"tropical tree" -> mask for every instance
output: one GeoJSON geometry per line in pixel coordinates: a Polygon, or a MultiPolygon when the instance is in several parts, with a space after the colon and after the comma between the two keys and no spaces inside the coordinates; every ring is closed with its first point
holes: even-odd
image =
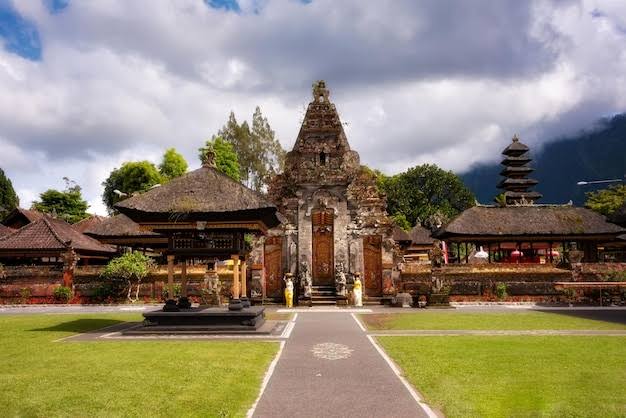
{"type": "Polygon", "coordinates": [[[11,180],[6,176],[4,171],[0,167],[0,220],[4,219],[8,213],[14,209],[19,206],[19,199],[13,187],[11,180]]]}
{"type": "Polygon", "coordinates": [[[392,176],[388,176],[378,173],[378,186],[387,196],[388,211],[393,218],[398,217],[401,213],[411,226],[417,223],[426,224],[439,224],[443,222],[475,204],[474,196],[458,177],[450,171],[446,171],[432,164],[427,164],[410,168],[405,172],[392,176]]]}
{"type": "Polygon", "coordinates": [[[252,129],[246,120],[240,124],[232,111],[227,122],[217,135],[232,144],[237,154],[240,167],[240,177],[243,183],[256,190],[264,190],[272,174],[282,169],[285,153],[279,142],[275,137],[275,133],[271,128],[267,119],[263,115],[258,105],[252,117],[252,129]]]}
{"type": "Polygon", "coordinates": [[[188,164],[184,158],[181,154],[177,152],[175,148],[168,148],[164,154],[161,162],[159,166],[159,172],[164,179],[170,179],[181,176],[186,172],[188,168],[188,164]]]}
{"type": "Polygon", "coordinates": [[[214,156],[214,162],[217,170],[223,173],[237,181],[240,181],[240,167],[237,154],[234,149],[232,143],[225,141],[221,136],[216,136],[211,139],[206,141],[205,146],[199,149],[199,157],[202,163],[205,164],[208,152],[212,152],[214,156]]]}
{"type": "Polygon", "coordinates": [[[149,274],[150,270],[154,263],[150,258],[139,252],[128,252],[119,257],[111,260],[107,265],[101,275],[103,278],[108,280],[118,292],[125,291],[127,299],[131,302],[135,302],[138,300],[140,287],[142,280],[149,274]],[[134,297],[133,294],[133,287],[134,289],[134,297]]]}
{"type": "Polygon", "coordinates": [[[66,185],[64,190],[60,191],[55,189],[50,189],[40,194],[40,200],[33,203],[31,208],[40,212],[56,216],[70,223],[75,223],[88,217],[87,210],[89,206],[83,198],[81,187],[73,181],[66,177],[63,178],[66,185]]]}
{"type": "Polygon", "coordinates": [[[114,212],[113,205],[119,201],[131,196],[135,193],[146,191],[154,185],[162,183],[163,178],[154,164],[148,161],[140,161],[136,162],[126,162],[119,168],[114,169],[106,180],[102,183],[104,190],[102,198],[110,213],[114,212]]]}
{"type": "Polygon", "coordinates": [[[588,208],[606,216],[610,216],[626,203],[626,185],[620,184],[622,185],[612,185],[605,189],[604,189],[586,193],[587,199],[584,205],[588,208]]]}

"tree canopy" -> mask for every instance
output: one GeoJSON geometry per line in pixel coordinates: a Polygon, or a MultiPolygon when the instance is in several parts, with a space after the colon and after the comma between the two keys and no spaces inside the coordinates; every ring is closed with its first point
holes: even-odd
{"type": "Polygon", "coordinates": [[[252,129],[246,120],[239,125],[233,111],[229,114],[229,119],[217,135],[232,144],[237,154],[240,167],[240,177],[242,182],[248,186],[258,191],[262,190],[266,187],[271,176],[282,169],[285,153],[280,143],[275,137],[275,133],[271,128],[267,119],[262,114],[261,109],[257,106],[252,118],[252,129]]]}
{"type": "Polygon", "coordinates": [[[428,226],[435,226],[442,223],[475,204],[474,196],[458,177],[450,171],[446,171],[432,164],[426,164],[410,168],[405,172],[392,176],[388,176],[378,173],[378,187],[387,194],[388,213],[402,226],[406,226],[401,215],[411,226],[418,223],[428,226]]]}
{"type": "Polygon", "coordinates": [[[154,164],[148,161],[140,161],[136,162],[126,162],[119,168],[114,169],[106,180],[101,184],[104,186],[103,201],[110,213],[114,213],[113,205],[119,201],[131,196],[133,193],[142,192],[147,190],[154,185],[162,183],[163,179],[161,175],[154,164]]]}
{"type": "Polygon", "coordinates": [[[0,220],[4,219],[8,213],[14,209],[19,206],[19,199],[13,187],[11,180],[6,176],[4,171],[0,167],[0,220]]]}
{"type": "Polygon", "coordinates": [[[217,170],[227,175],[237,181],[241,181],[240,172],[240,165],[238,160],[238,156],[234,149],[233,145],[229,142],[225,141],[222,137],[216,136],[211,139],[206,141],[205,146],[199,149],[199,158],[204,165],[208,152],[213,152],[217,170]]]}
{"type": "Polygon", "coordinates": [[[159,172],[164,179],[170,179],[181,176],[186,172],[188,168],[188,164],[184,158],[181,154],[177,152],[175,148],[167,149],[162,158],[162,160],[159,166],[159,172]]]}
{"type": "Polygon", "coordinates": [[[66,177],[64,179],[66,186],[62,192],[54,189],[50,189],[40,194],[40,200],[33,202],[32,209],[36,210],[43,213],[54,215],[70,223],[75,223],[88,217],[87,210],[89,206],[82,196],[82,191],[80,186],[66,177]]]}
{"type": "Polygon", "coordinates": [[[584,205],[588,208],[606,216],[610,216],[622,206],[623,206],[626,201],[626,185],[620,184],[622,185],[613,185],[605,189],[587,193],[587,199],[584,205]]]}

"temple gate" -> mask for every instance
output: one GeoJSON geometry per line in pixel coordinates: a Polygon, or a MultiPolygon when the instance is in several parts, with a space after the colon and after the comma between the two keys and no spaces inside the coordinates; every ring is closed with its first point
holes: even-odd
{"type": "Polygon", "coordinates": [[[313,284],[318,286],[323,285],[334,285],[334,247],[333,242],[334,236],[333,232],[334,220],[334,215],[332,210],[315,211],[312,215],[312,223],[313,233],[312,246],[313,250],[312,259],[313,266],[312,271],[313,284]]]}

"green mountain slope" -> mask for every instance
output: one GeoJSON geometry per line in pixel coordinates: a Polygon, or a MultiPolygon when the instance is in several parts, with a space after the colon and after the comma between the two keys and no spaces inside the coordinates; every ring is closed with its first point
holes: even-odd
{"type": "MultiPolygon", "coordinates": [[[[599,128],[571,137],[558,140],[545,145],[539,154],[532,154],[535,171],[531,176],[540,181],[535,189],[545,196],[538,203],[565,203],[571,200],[577,205],[582,205],[585,200],[585,193],[608,185],[595,185],[577,186],[577,182],[583,180],[593,180],[623,178],[626,173],[626,114],[621,114],[599,122],[599,128]]],[[[495,195],[502,192],[495,187],[500,179],[499,173],[502,167],[498,164],[477,165],[461,176],[466,185],[472,190],[481,203],[491,203],[495,195]]],[[[493,150],[497,153],[502,150],[493,150]]]]}

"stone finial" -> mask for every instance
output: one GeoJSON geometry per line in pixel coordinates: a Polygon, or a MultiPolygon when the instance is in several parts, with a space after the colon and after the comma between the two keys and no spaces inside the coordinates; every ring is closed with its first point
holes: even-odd
{"type": "Polygon", "coordinates": [[[313,84],[313,100],[317,102],[329,102],[329,91],[326,87],[325,80],[319,80],[313,84]]]}
{"type": "Polygon", "coordinates": [[[519,138],[517,134],[514,134],[513,139],[512,137],[512,142],[519,142],[519,138]]]}
{"type": "Polygon", "coordinates": [[[215,152],[211,149],[206,149],[203,155],[202,161],[202,165],[203,167],[212,168],[216,168],[215,156],[215,152]]]}

